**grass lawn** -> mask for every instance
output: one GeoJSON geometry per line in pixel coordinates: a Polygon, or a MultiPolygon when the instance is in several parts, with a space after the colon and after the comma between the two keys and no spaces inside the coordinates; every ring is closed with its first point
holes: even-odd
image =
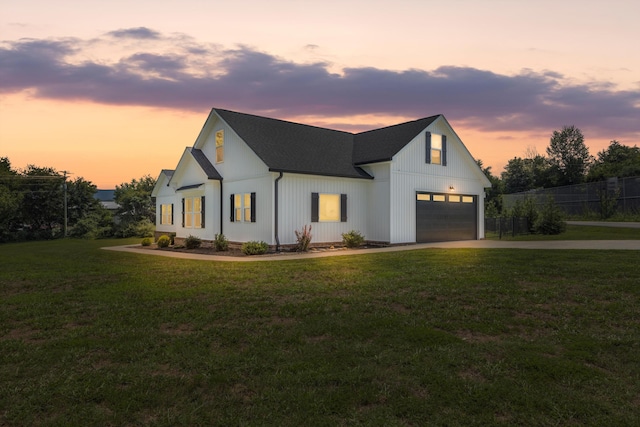
{"type": "Polygon", "coordinates": [[[636,426],[640,403],[640,256],[637,251],[431,249],[300,260],[248,263],[181,260],[100,250],[100,246],[124,244],[120,241],[59,241],[0,245],[0,425],[107,425],[334,426],[339,425],[410,426],[563,425],[636,426]]]}

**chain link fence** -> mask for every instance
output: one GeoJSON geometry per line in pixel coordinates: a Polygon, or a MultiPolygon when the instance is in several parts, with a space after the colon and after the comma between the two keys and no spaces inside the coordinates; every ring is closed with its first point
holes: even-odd
{"type": "Polygon", "coordinates": [[[569,215],[586,215],[596,213],[605,218],[610,216],[615,212],[627,214],[636,214],[640,212],[640,176],[621,178],[610,178],[605,181],[543,189],[532,190],[525,192],[503,195],[503,206],[507,209],[512,209],[516,202],[528,198],[533,199],[539,208],[552,196],[556,205],[569,215]]]}

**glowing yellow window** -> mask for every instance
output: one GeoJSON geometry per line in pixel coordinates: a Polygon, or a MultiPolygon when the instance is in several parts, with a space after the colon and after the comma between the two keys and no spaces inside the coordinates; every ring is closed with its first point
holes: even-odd
{"type": "Polygon", "coordinates": [[[458,195],[449,195],[449,202],[458,203],[461,201],[461,197],[458,195]]]}
{"type": "Polygon", "coordinates": [[[429,194],[419,194],[421,193],[417,194],[417,200],[420,201],[430,201],[431,199],[431,195],[429,194]]]}
{"type": "Polygon", "coordinates": [[[224,161],[224,131],[222,130],[218,130],[215,135],[216,157],[216,163],[220,163],[224,161]]]}
{"type": "Polygon", "coordinates": [[[473,197],[471,196],[462,196],[462,202],[465,203],[473,203],[473,197]]]}
{"type": "Polygon", "coordinates": [[[446,196],[442,194],[434,194],[433,197],[433,201],[439,202],[443,202],[446,200],[446,196]]]}

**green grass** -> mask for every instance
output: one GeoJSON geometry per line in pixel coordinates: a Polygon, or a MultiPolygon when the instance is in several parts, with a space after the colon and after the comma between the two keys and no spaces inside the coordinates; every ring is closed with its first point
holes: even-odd
{"type": "MultiPolygon", "coordinates": [[[[567,225],[567,231],[558,235],[549,235],[533,234],[512,236],[506,234],[502,236],[502,240],[523,241],[558,240],[640,240],[640,228],[626,228],[595,226],[571,225],[567,225]]],[[[499,236],[495,233],[487,233],[486,238],[492,240],[500,240],[499,236]]]]}
{"type": "Polygon", "coordinates": [[[0,425],[180,425],[263,426],[335,425],[418,426],[555,425],[636,426],[640,404],[640,253],[633,251],[568,251],[433,249],[287,261],[240,263],[183,260],[102,250],[98,247],[123,241],[60,241],[0,245],[0,425]]]}

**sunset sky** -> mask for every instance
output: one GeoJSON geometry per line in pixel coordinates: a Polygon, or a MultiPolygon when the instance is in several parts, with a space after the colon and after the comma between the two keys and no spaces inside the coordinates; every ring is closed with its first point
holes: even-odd
{"type": "Polygon", "coordinates": [[[156,178],[162,168],[174,169],[185,147],[193,144],[212,106],[354,132],[443,113],[474,156],[499,175],[508,160],[532,150],[544,155],[552,131],[573,124],[582,130],[592,155],[607,147],[613,138],[626,145],[640,145],[640,3],[636,0],[440,0],[274,0],[268,1],[248,0],[0,0],[0,157],[8,157],[15,169],[31,164],[69,171],[105,189],[148,174],[156,178]]]}

